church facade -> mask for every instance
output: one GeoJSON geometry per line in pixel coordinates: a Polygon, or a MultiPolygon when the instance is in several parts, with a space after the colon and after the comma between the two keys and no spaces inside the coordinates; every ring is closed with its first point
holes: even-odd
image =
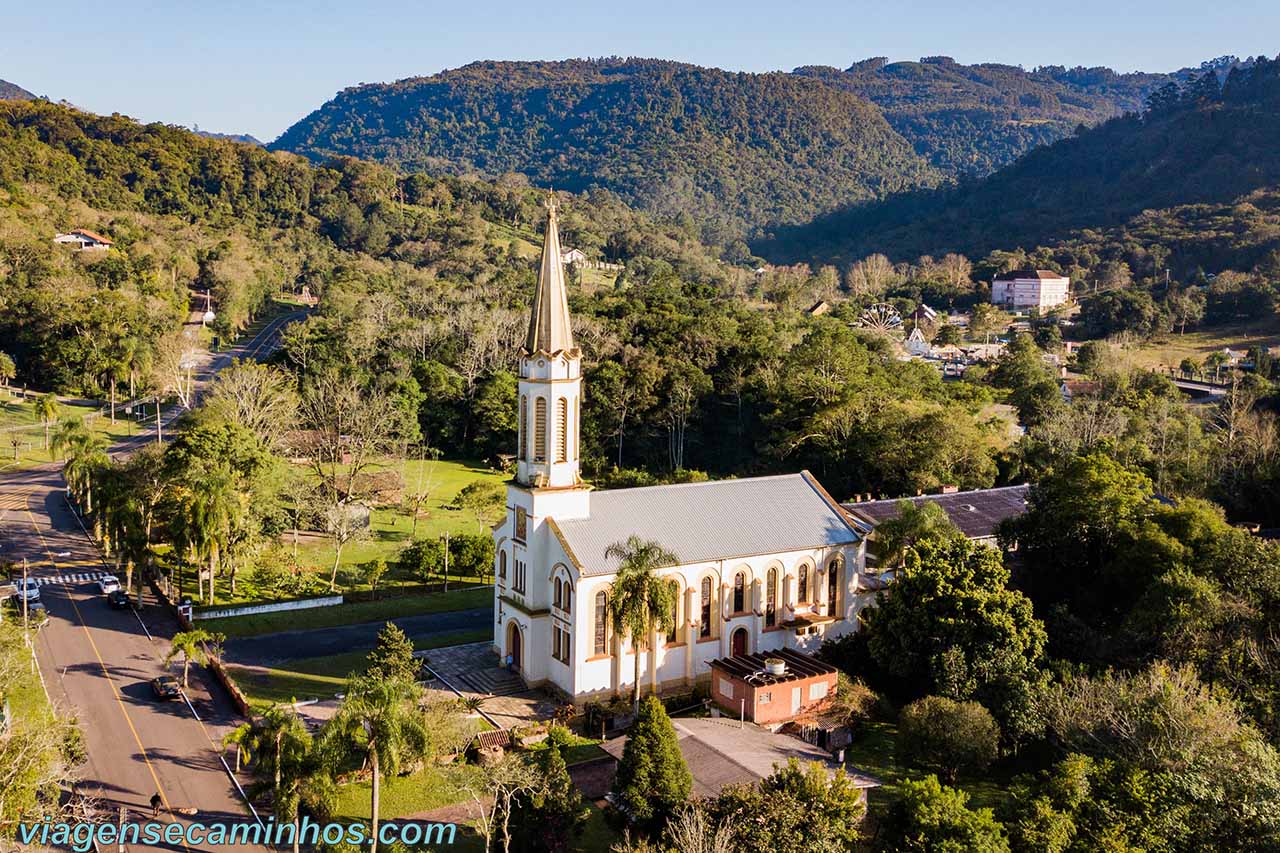
{"type": "Polygon", "coordinates": [[[639,653],[642,688],[660,693],[709,679],[711,660],[781,649],[812,651],[825,639],[855,630],[858,613],[875,595],[863,581],[866,528],[857,527],[809,473],[594,492],[580,476],[581,353],[573,341],[554,200],[550,199],[537,289],[519,365],[517,473],[507,488],[507,516],[495,529],[494,649],[531,685],[553,686],[577,703],[630,692],[639,653]],[[675,628],[665,636],[650,636],[638,644],[614,631],[608,615],[609,589],[619,565],[605,556],[606,548],[633,535],[656,542],[678,557],[679,563],[656,571],[676,592],[675,628]]]}

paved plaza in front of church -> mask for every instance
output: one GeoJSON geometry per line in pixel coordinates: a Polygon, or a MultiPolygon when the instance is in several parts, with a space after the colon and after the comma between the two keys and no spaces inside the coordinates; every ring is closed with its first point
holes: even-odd
{"type": "Polygon", "coordinates": [[[434,649],[424,654],[428,665],[439,677],[439,684],[429,684],[428,688],[452,695],[456,692],[466,697],[488,697],[481,707],[485,716],[504,729],[552,718],[558,704],[542,690],[527,688],[519,676],[502,666],[489,641],[474,643],[434,649]]]}

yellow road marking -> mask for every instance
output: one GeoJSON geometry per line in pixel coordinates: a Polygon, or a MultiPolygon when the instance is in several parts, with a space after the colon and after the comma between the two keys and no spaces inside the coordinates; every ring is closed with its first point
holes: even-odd
{"type": "MultiPolygon", "coordinates": [[[[109,672],[75,599],[69,595],[68,599],[74,608],[81,626],[106,679],[112,690],[113,695],[138,747],[164,805],[168,818],[170,824],[177,822],[172,819],[172,809],[144,745],[125,707],[117,687],[109,672]]],[[[24,504],[24,509],[52,565],[56,568],[52,553],[29,507],[24,504]]],[[[190,853],[190,849],[183,839],[183,847],[190,853]]]]}

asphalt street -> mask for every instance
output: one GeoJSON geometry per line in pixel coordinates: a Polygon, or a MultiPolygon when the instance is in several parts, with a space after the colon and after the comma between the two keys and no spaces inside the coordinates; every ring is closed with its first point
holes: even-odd
{"type": "MultiPolygon", "coordinates": [[[[178,624],[147,595],[139,612],[112,610],[93,582],[45,582],[40,591],[50,618],[36,639],[37,655],[51,698],[77,715],[89,760],[81,770],[77,791],[95,799],[102,814],[114,817],[123,806],[135,820],[149,817],[151,795],[160,793],[167,821],[254,820],[225,762],[221,736],[241,722],[225,692],[202,667],[193,665],[185,698],[161,703],[152,698],[149,679],[166,671],[163,659],[178,624]]],[[[0,475],[0,559],[27,562],[32,577],[56,578],[110,569],[67,501],[59,462],[0,475]]],[[[211,360],[200,374],[203,381],[236,358],[263,357],[275,348],[280,329],[306,313],[299,311],[277,317],[249,342],[211,360]]],[[[110,448],[113,454],[124,453],[155,437],[143,434],[110,448]]],[[[210,848],[160,845],[166,849],[191,851],[210,848]]],[[[167,669],[180,677],[180,660],[167,669]]],[[[126,845],[126,849],[151,849],[143,845],[126,845]]]]}

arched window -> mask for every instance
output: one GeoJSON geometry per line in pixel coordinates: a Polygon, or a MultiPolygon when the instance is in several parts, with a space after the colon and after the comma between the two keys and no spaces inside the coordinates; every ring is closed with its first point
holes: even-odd
{"type": "Polygon", "coordinates": [[[522,395],[520,403],[519,422],[519,444],[518,451],[520,460],[527,460],[528,456],[527,452],[528,438],[528,401],[526,396],[522,395]]]}
{"type": "Polygon", "coordinates": [[[499,577],[505,579],[507,576],[507,555],[505,549],[499,553],[499,577]]]}
{"type": "Polygon", "coordinates": [[[534,408],[534,449],[533,462],[545,462],[547,458],[547,400],[542,397],[536,397],[534,408]]]}
{"type": "Polygon", "coordinates": [[[745,611],[745,573],[740,571],[735,574],[734,580],[733,597],[733,612],[738,613],[745,611]]]}
{"type": "Polygon", "coordinates": [[[809,566],[806,564],[800,566],[798,570],[798,595],[797,602],[806,604],[809,600],[809,566]]]}
{"type": "Polygon", "coordinates": [[[568,400],[561,397],[557,402],[556,445],[555,462],[560,463],[567,461],[568,455],[568,400]]]}
{"type": "Polygon", "coordinates": [[[574,432],[574,459],[580,459],[580,450],[579,437],[581,420],[580,411],[580,398],[575,397],[574,406],[575,411],[574,418],[575,429],[574,432]]]}
{"type": "Polygon", "coordinates": [[[558,610],[561,606],[562,598],[562,586],[560,578],[556,577],[554,580],[554,590],[553,601],[554,605],[558,610]]]}
{"type": "Polygon", "coordinates": [[[669,583],[671,590],[672,597],[671,620],[672,624],[670,629],[667,634],[667,643],[673,643],[677,642],[680,636],[680,621],[681,585],[679,581],[671,580],[669,583]]]}
{"type": "Polygon", "coordinates": [[[765,623],[767,627],[773,627],[776,625],[777,617],[776,605],[777,601],[777,589],[778,573],[776,568],[770,568],[767,573],[766,592],[765,623]]]}
{"type": "Polygon", "coordinates": [[[712,581],[711,577],[704,577],[701,583],[700,596],[700,637],[704,638],[712,636],[712,623],[711,619],[712,609],[712,581]]]}
{"type": "Polygon", "coordinates": [[[569,581],[565,580],[563,584],[562,593],[562,598],[561,607],[564,612],[569,613],[572,611],[572,587],[569,581]]]}
{"type": "Polygon", "coordinates": [[[598,591],[595,597],[594,655],[603,655],[607,653],[607,624],[608,616],[606,591],[598,591]]]}
{"type": "Polygon", "coordinates": [[[839,595],[840,585],[839,577],[840,571],[840,558],[832,558],[828,565],[828,575],[827,614],[834,616],[841,612],[839,595]]]}

